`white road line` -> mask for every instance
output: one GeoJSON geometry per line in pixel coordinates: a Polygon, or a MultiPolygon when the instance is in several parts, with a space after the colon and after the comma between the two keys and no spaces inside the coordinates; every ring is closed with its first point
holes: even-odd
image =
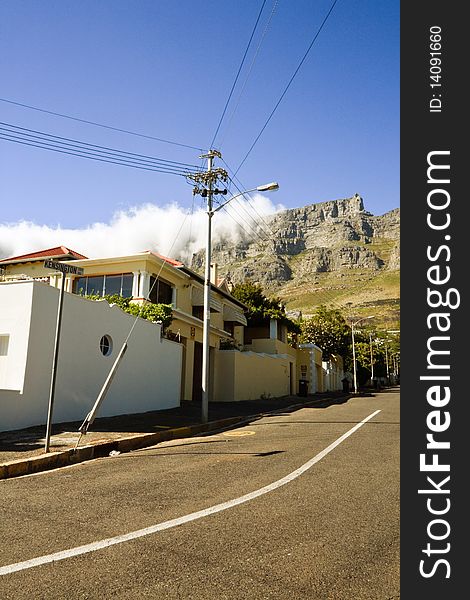
{"type": "Polygon", "coordinates": [[[213,506],[193,513],[142,529],[128,533],[55,553],[0,567],[0,575],[5,575],[39,566],[44,564],[51,563],[107,548],[111,546],[146,536],[187,523],[225,510],[247,502],[277,489],[296,479],[320,460],[381,411],[376,410],[341,436],[319,453],[300,467],[284,477],[266,486],[237,498],[213,506]]]}

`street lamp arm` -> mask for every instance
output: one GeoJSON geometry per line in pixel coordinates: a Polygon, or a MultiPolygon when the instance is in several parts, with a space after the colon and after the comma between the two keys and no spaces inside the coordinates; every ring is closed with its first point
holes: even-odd
{"type": "Polygon", "coordinates": [[[245,191],[235,195],[230,198],[221,204],[215,209],[213,210],[213,214],[214,213],[225,207],[227,204],[238,197],[251,192],[256,191],[257,191],[257,188],[253,188],[255,189],[247,190],[245,191]]]}
{"type": "Polygon", "coordinates": [[[221,204],[215,209],[214,208],[213,213],[217,212],[225,206],[230,202],[238,197],[242,196],[249,193],[257,191],[263,192],[264,191],[275,191],[280,188],[277,182],[272,183],[258,186],[255,188],[241,192],[233,196],[221,204]]]}
{"type": "Polygon", "coordinates": [[[351,321],[351,326],[354,326],[365,320],[374,318],[374,315],[370,316],[364,317],[360,319],[359,319],[356,321],[355,322],[351,321]]]}

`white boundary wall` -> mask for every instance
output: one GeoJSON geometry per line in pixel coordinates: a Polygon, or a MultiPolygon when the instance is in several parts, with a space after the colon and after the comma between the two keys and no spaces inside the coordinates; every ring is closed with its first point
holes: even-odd
{"type": "MultiPolygon", "coordinates": [[[[9,338],[6,355],[0,356],[0,431],[8,430],[43,424],[47,421],[47,413],[51,374],[59,290],[39,282],[26,281],[0,284],[0,337],[9,338]]],[[[110,307],[106,301],[96,302],[65,292],[53,418],[54,422],[82,420],[91,409],[117,355],[135,320],[116,306],[110,307]],[[100,341],[103,335],[109,335],[112,341],[112,353],[105,357],[100,350],[100,341]]],[[[179,407],[181,390],[182,346],[161,337],[160,325],[139,319],[128,344],[128,348],[101,408],[98,416],[110,416],[179,407]]]]}

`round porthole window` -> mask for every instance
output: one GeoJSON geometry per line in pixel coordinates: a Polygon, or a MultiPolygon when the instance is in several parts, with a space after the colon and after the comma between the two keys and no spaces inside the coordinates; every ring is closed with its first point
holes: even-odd
{"type": "Polygon", "coordinates": [[[110,336],[108,335],[104,335],[101,337],[100,344],[100,349],[101,353],[105,356],[109,356],[111,354],[112,350],[112,340],[110,336]]]}

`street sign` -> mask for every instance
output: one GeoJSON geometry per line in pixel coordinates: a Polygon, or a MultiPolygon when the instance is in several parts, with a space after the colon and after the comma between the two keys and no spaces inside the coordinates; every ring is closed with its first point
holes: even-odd
{"type": "Polygon", "coordinates": [[[57,369],[57,365],[59,354],[59,344],[60,340],[62,316],[66,277],[66,274],[73,274],[80,275],[84,272],[83,268],[65,263],[49,260],[44,261],[44,267],[61,272],[61,283],[58,306],[54,347],[49,398],[46,430],[45,451],[47,454],[50,450],[50,442],[52,427],[53,404],[54,404],[57,369]]]}
{"type": "Polygon", "coordinates": [[[63,273],[76,274],[80,275],[83,274],[84,270],[83,268],[65,263],[63,263],[51,260],[46,260],[43,267],[53,269],[59,271],[63,273]]]}

